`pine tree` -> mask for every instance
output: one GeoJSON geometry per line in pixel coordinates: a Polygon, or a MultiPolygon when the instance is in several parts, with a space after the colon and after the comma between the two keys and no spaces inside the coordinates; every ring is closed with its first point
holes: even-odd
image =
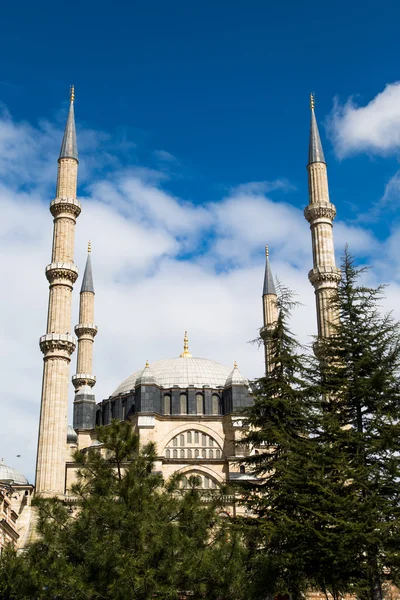
{"type": "Polygon", "coordinates": [[[265,377],[256,382],[253,406],[246,411],[247,430],[241,443],[247,443],[253,450],[245,460],[247,472],[252,473],[255,479],[241,489],[245,503],[252,516],[245,521],[249,545],[252,550],[252,562],[256,574],[252,590],[253,598],[262,598],[287,593],[297,600],[310,585],[308,574],[313,555],[312,496],[315,490],[312,481],[316,448],[314,437],[315,420],[309,391],[307,359],[301,347],[291,332],[288,323],[291,312],[295,304],[289,291],[279,285],[278,308],[278,319],[274,327],[268,332],[271,367],[265,377]]]}
{"type": "Polygon", "coordinates": [[[76,453],[75,458],[79,466],[77,482],[72,491],[77,501],[70,506],[56,499],[40,499],[36,502],[39,515],[38,530],[39,538],[24,554],[16,556],[10,550],[0,562],[0,597],[8,600],[43,599],[57,598],[61,600],[104,599],[118,600],[162,598],[166,600],[181,598],[221,600],[227,599],[240,600],[245,599],[247,582],[244,545],[239,533],[232,528],[229,520],[219,516],[222,500],[217,495],[205,503],[198,488],[198,477],[189,478],[188,489],[183,489],[180,477],[172,478],[166,483],[154,469],[156,453],[154,445],[150,443],[139,451],[137,434],[132,433],[131,423],[114,423],[110,426],[98,428],[98,439],[102,444],[102,451],[94,449],[76,453]]]}
{"type": "Polygon", "coordinates": [[[319,342],[319,361],[316,367],[321,404],[321,422],[320,455],[329,463],[328,456],[335,456],[335,463],[330,459],[329,475],[334,484],[331,507],[330,537],[339,544],[338,553],[342,560],[347,589],[363,600],[381,600],[385,592],[385,582],[399,583],[400,537],[400,368],[400,326],[390,315],[381,315],[378,307],[383,294],[383,287],[369,288],[359,283],[364,270],[356,269],[352,258],[346,250],[342,264],[342,278],[334,304],[339,316],[333,337],[319,342]]]}

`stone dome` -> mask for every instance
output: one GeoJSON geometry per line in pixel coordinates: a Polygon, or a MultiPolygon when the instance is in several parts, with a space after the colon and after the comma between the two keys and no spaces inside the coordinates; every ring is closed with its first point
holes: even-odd
{"type": "Polygon", "coordinates": [[[16,484],[23,485],[29,485],[27,478],[17,470],[12,468],[8,466],[3,463],[0,463],[0,481],[12,482],[16,484]]]}
{"type": "Polygon", "coordinates": [[[78,436],[72,425],[68,425],[67,432],[67,443],[70,444],[76,444],[78,441],[78,436]]]}
{"type": "MultiPolygon", "coordinates": [[[[183,356],[176,358],[159,360],[149,365],[152,376],[159,387],[170,388],[176,386],[180,388],[186,388],[192,385],[200,388],[204,386],[209,386],[213,388],[225,387],[227,380],[231,373],[232,369],[224,366],[214,361],[206,359],[183,356]]],[[[143,372],[143,368],[131,375],[120,384],[117,389],[113,392],[112,396],[116,396],[133,390],[143,372]]]]}

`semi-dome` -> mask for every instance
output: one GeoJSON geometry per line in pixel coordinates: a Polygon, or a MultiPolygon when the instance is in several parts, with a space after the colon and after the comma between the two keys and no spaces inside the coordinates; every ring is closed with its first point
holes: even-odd
{"type": "Polygon", "coordinates": [[[7,482],[12,482],[19,485],[29,485],[27,478],[17,470],[10,467],[6,465],[2,462],[0,465],[0,481],[7,482]]]}
{"type": "MultiPolygon", "coordinates": [[[[159,386],[166,388],[170,388],[176,386],[182,388],[186,388],[192,385],[198,387],[209,386],[213,388],[224,387],[232,369],[222,365],[214,361],[206,359],[184,356],[178,358],[164,359],[150,364],[150,371],[159,386]]],[[[112,396],[116,396],[133,390],[143,372],[143,368],[132,374],[119,385],[117,389],[113,392],[112,396]]]]}

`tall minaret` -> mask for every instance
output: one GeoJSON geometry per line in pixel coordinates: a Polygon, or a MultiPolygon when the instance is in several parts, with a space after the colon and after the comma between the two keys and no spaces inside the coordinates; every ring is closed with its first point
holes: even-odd
{"type": "Polygon", "coordinates": [[[309,273],[309,279],[315,289],[317,314],[318,336],[323,339],[332,333],[332,325],[337,319],[331,304],[331,299],[340,280],[340,270],[336,267],[335,262],[333,235],[333,223],[336,213],[336,209],[329,199],[327,169],[315,115],[314,106],[314,95],[310,94],[311,120],[308,163],[307,167],[308,173],[309,203],[304,212],[305,218],[310,224],[313,254],[313,268],[309,273]]]}
{"type": "Polygon", "coordinates": [[[50,211],[54,218],[53,241],[51,262],[46,268],[45,273],[50,285],[47,324],[47,333],[40,338],[40,347],[44,355],[44,363],[36,473],[36,492],[43,495],[64,494],[69,376],[70,357],[75,348],[75,340],[71,333],[72,289],[79,272],[74,262],[74,240],[76,219],[81,211],[81,206],[76,197],[77,183],[78,158],[74,114],[74,88],[71,86],[69,112],[58,161],[58,173],[55,199],[50,203],[50,211]]]}
{"type": "Polygon", "coordinates": [[[94,338],[97,333],[97,328],[94,324],[94,297],[95,295],[93,281],[91,259],[91,245],[89,241],[88,248],[88,253],[80,294],[79,324],[75,326],[75,330],[78,340],[77,363],[77,373],[72,377],[72,381],[75,388],[75,394],[73,414],[73,426],[75,430],[91,429],[94,428],[95,396],[92,390],[97,378],[92,374],[93,354],[93,348],[94,338]]]}
{"type": "Polygon", "coordinates": [[[269,335],[275,324],[278,318],[277,296],[270,265],[268,245],[265,248],[266,258],[264,282],[262,299],[263,303],[263,315],[264,325],[260,332],[264,343],[266,376],[272,369],[271,352],[271,343],[269,337],[269,335]]]}

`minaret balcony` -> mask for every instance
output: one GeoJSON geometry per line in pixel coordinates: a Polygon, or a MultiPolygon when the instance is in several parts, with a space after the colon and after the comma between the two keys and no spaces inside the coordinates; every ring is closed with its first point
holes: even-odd
{"type": "Polygon", "coordinates": [[[74,352],[76,345],[76,340],[71,334],[49,333],[40,338],[39,343],[41,350],[46,357],[53,355],[54,356],[62,358],[68,358],[74,352]]]}
{"type": "Polygon", "coordinates": [[[72,285],[73,285],[78,277],[79,272],[78,268],[74,263],[60,262],[56,262],[50,264],[46,266],[45,273],[49,283],[54,285],[57,284],[63,285],[67,282],[72,285]]]}
{"type": "Polygon", "coordinates": [[[336,215],[336,209],[335,205],[329,202],[317,202],[319,203],[311,204],[307,205],[304,211],[305,218],[309,223],[313,223],[318,220],[322,220],[332,222],[336,215]]]}
{"type": "Polygon", "coordinates": [[[62,216],[77,218],[81,212],[81,203],[76,198],[62,197],[58,197],[53,199],[50,205],[50,211],[54,218],[62,216]]]}
{"type": "Polygon", "coordinates": [[[87,323],[80,323],[76,325],[74,329],[77,336],[80,340],[83,336],[84,337],[94,338],[96,335],[98,331],[98,327],[96,325],[87,323]]]}
{"type": "Polygon", "coordinates": [[[326,266],[324,267],[316,267],[310,270],[308,276],[310,282],[315,288],[330,287],[334,287],[336,288],[341,279],[341,273],[340,269],[335,266],[326,266]]]}
{"type": "Polygon", "coordinates": [[[76,374],[72,376],[72,382],[75,389],[77,390],[85,386],[93,387],[95,385],[96,381],[96,376],[92,374],[82,373],[78,374],[76,374]]]}

